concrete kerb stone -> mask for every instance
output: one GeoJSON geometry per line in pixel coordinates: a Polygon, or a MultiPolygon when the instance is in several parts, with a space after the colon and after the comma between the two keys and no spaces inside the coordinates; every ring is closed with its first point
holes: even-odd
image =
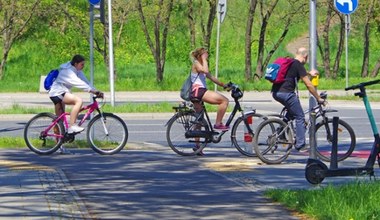
{"type": "MultiPolygon", "coordinates": [[[[33,205],[34,209],[49,211],[50,216],[62,219],[62,218],[79,219],[92,219],[85,205],[69,182],[63,171],[57,168],[53,168],[39,165],[34,165],[26,162],[3,160],[0,163],[0,173],[2,173],[3,181],[12,186],[7,185],[7,191],[9,194],[12,189],[18,192],[20,189],[29,188],[40,188],[44,195],[40,199],[47,201],[33,205]],[[25,182],[26,175],[40,183],[36,183],[35,186],[25,185],[26,184],[32,184],[31,180],[25,182]],[[5,181],[8,177],[9,181],[5,181]]],[[[26,189],[21,198],[12,198],[17,199],[28,205],[29,201],[34,201],[35,193],[29,195],[26,189]]],[[[20,213],[20,215],[27,217],[28,213],[20,213]]],[[[4,187],[6,186],[0,183],[0,187],[4,187]]]]}

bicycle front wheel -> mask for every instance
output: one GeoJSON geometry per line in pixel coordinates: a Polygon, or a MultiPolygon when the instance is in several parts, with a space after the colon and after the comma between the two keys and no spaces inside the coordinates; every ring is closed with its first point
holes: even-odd
{"type": "MultiPolygon", "coordinates": [[[[316,153],[319,158],[324,161],[329,162],[331,161],[331,156],[333,137],[333,120],[329,119],[327,123],[319,122],[316,126],[316,153]]],[[[339,119],[338,122],[337,138],[338,136],[337,148],[338,152],[337,159],[338,162],[344,160],[350,156],[354,150],[356,143],[356,139],[355,134],[352,128],[343,120],[339,119]]]]}
{"type": "Polygon", "coordinates": [[[293,145],[293,134],[290,127],[285,122],[280,119],[275,118],[271,118],[266,120],[259,125],[257,129],[255,134],[253,143],[255,152],[260,159],[267,164],[278,164],[284,161],[288,156],[290,154],[291,148],[293,145]]]}
{"type": "Polygon", "coordinates": [[[267,118],[262,115],[254,113],[248,113],[236,119],[231,131],[231,140],[236,149],[242,154],[246,156],[252,157],[256,157],[256,153],[254,152],[253,145],[254,132],[255,132],[259,124],[265,120],[267,118]]]}
{"type": "Polygon", "coordinates": [[[185,156],[193,156],[201,152],[204,147],[205,147],[209,141],[209,138],[199,136],[206,133],[204,132],[209,132],[209,129],[205,120],[197,121],[196,113],[190,112],[179,112],[170,119],[167,124],[166,136],[168,144],[173,151],[180,155],[185,156]]]}
{"type": "Polygon", "coordinates": [[[52,122],[56,119],[56,115],[49,113],[39,113],[28,121],[24,129],[24,139],[26,144],[29,149],[38,154],[42,155],[46,155],[51,154],[58,150],[60,146],[61,146],[63,142],[63,138],[65,131],[64,127],[61,121],[53,126],[52,122]],[[49,129],[50,125],[52,127],[49,129]]]}
{"type": "Polygon", "coordinates": [[[125,146],[127,142],[128,138],[128,131],[127,126],[123,120],[119,117],[111,113],[103,113],[102,115],[100,114],[96,115],[89,123],[87,133],[87,139],[92,149],[96,152],[103,155],[111,155],[120,152],[125,146]]]}

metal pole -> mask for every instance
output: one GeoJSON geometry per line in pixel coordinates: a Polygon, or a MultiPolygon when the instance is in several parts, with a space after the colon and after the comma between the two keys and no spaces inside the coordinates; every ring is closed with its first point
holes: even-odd
{"type": "Polygon", "coordinates": [[[112,13],[111,0],[108,0],[108,19],[109,43],[109,56],[110,74],[110,83],[111,101],[111,105],[113,106],[115,105],[115,101],[114,82],[114,68],[113,49],[113,44],[112,25],[112,13]]]}
{"type": "MultiPolygon", "coordinates": [[[[310,41],[309,42],[309,64],[310,70],[315,69],[317,69],[317,53],[316,55],[317,49],[317,16],[316,14],[317,0],[310,0],[310,7],[309,36],[310,41]]],[[[309,92],[309,110],[310,110],[317,104],[315,98],[309,92]]],[[[315,80],[319,80],[313,78],[312,81],[315,88],[317,88],[318,82],[315,80]]]]}
{"type": "Polygon", "coordinates": [[[316,114],[317,113],[313,112],[311,113],[310,114],[310,121],[309,136],[310,149],[309,152],[309,158],[316,159],[317,159],[316,150],[316,133],[315,129],[316,121],[316,114]]]}
{"type": "MultiPolygon", "coordinates": [[[[219,53],[219,48],[220,32],[221,16],[221,10],[217,10],[219,11],[218,15],[219,17],[217,25],[217,37],[216,54],[215,71],[215,77],[218,78],[218,69],[219,53]]],[[[218,85],[214,84],[214,90],[217,91],[217,86],[218,85]]],[[[220,5],[217,7],[221,7],[220,5]]]]}
{"type": "MultiPolygon", "coordinates": [[[[90,8],[90,40],[89,38],[90,44],[90,83],[93,88],[94,84],[94,7],[91,3],[90,8]]],[[[90,96],[90,101],[92,101],[91,94],[90,96]]],[[[92,119],[92,114],[91,117],[92,119]]]]}
{"type": "Polygon", "coordinates": [[[346,82],[346,89],[348,86],[348,38],[349,22],[349,16],[347,13],[345,16],[345,48],[346,54],[345,52],[346,70],[345,74],[346,82]]]}

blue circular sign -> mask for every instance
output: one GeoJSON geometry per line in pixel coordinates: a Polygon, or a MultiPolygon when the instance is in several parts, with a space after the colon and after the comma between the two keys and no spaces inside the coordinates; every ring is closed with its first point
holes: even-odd
{"type": "Polygon", "coordinates": [[[89,0],[89,3],[93,5],[95,5],[99,4],[101,0],[89,0]]]}
{"type": "Polygon", "coordinates": [[[358,0],[334,0],[334,3],[337,10],[341,13],[346,14],[350,14],[354,12],[357,9],[358,5],[358,0]]]}

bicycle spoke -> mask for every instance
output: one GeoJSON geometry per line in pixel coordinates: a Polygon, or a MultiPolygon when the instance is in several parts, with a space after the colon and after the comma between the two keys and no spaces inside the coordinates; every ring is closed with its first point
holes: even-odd
{"type": "Polygon", "coordinates": [[[205,127],[206,122],[202,120],[199,122],[197,119],[196,114],[188,112],[183,113],[179,113],[172,117],[172,119],[168,122],[167,127],[167,134],[166,132],[167,141],[172,150],[178,154],[184,156],[190,156],[195,155],[201,152],[203,148],[207,145],[208,141],[206,137],[200,137],[203,131],[208,131],[208,127],[205,127]]]}
{"type": "Polygon", "coordinates": [[[233,144],[238,151],[243,155],[253,157],[257,155],[254,151],[253,146],[253,140],[256,130],[257,126],[263,121],[265,120],[265,117],[261,115],[253,113],[245,115],[245,119],[244,121],[244,117],[241,117],[237,118],[232,128],[231,133],[231,139],[233,144]],[[249,126],[249,130],[248,128],[247,126],[249,126]]]}
{"type": "MultiPolygon", "coordinates": [[[[337,145],[338,149],[338,154],[337,158],[339,162],[345,159],[350,156],[354,149],[356,144],[356,140],[355,135],[353,130],[347,123],[340,119],[339,118],[338,124],[338,128],[337,133],[338,137],[338,141],[337,145]]],[[[325,124],[319,123],[316,126],[316,152],[318,157],[325,161],[330,162],[331,158],[332,144],[332,138],[333,128],[332,119],[329,119],[327,125],[329,129],[327,130],[325,124]]]]}
{"type": "Polygon", "coordinates": [[[87,140],[88,140],[93,150],[100,154],[113,154],[117,153],[123,149],[127,142],[128,138],[128,132],[127,127],[125,123],[122,119],[115,115],[108,113],[103,113],[103,117],[100,115],[95,116],[90,122],[88,126],[87,136],[87,140]]]}
{"type": "Polygon", "coordinates": [[[254,148],[257,155],[262,161],[268,164],[275,164],[280,163],[286,159],[289,155],[292,144],[293,137],[286,123],[279,119],[273,118],[274,119],[269,119],[260,124],[257,129],[257,132],[254,139],[254,148]]]}
{"type": "Polygon", "coordinates": [[[50,154],[54,152],[61,146],[62,142],[62,138],[65,131],[64,130],[63,125],[59,123],[52,126],[50,130],[47,130],[49,126],[51,126],[53,121],[57,117],[53,114],[49,113],[40,113],[34,117],[29,121],[25,127],[24,132],[24,139],[28,147],[34,152],[38,154],[50,154]]]}

